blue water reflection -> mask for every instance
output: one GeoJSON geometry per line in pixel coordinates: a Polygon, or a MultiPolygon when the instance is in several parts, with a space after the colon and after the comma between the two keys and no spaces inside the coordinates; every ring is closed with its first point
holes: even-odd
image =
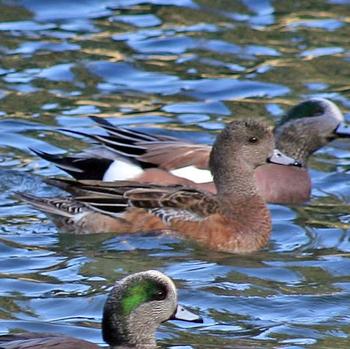
{"type": "Polygon", "coordinates": [[[350,238],[349,140],[338,140],[321,149],[312,158],[309,165],[313,183],[313,199],[308,205],[295,207],[270,205],[273,221],[272,239],[266,249],[247,256],[237,256],[207,251],[190,242],[166,235],[77,236],[60,234],[46,216],[19,202],[13,193],[23,191],[43,196],[58,195],[59,191],[42,183],[42,176],[62,175],[61,171],[35,156],[29,147],[57,153],[82,150],[89,141],[56,129],[60,128],[97,133],[101,132],[86,115],[96,114],[118,125],[133,127],[153,133],[169,135],[200,143],[212,143],[217,132],[232,118],[262,117],[270,123],[277,122],[288,108],[303,99],[315,96],[329,98],[336,102],[349,120],[349,51],[348,0],[303,1],[237,0],[216,2],[204,0],[118,0],[91,0],[69,1],[20,0],[1,2],[0,7],[0,101],[0,284],[0,333],[15,329],[59,332],[102,343],[100,332],[101,309],[107,293],[114,281],[129,273],[152,268],[164,271],[176,281],[182,303],[198,311],[205,319],[205,324],[189,326],[176,322],[163,325],[157,335],[165,348],[349,348],[350,238]]]}

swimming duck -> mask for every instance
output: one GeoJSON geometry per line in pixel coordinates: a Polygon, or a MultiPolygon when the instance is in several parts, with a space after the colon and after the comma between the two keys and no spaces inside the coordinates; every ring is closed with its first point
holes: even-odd
{"type": "Polygon", "coordinates": [[[155,231],[176,231],[180,236],[194,240],[211,249],[235,253],[245,253],[254,251],[266,245],[271,231],[271,223],[270,214],[264,200],[257,190],[254,178],[254,169],[267,163],[296,166],[298,163],[292,158],[286,156],[274,148],[274,136],[265,124],[253,119],[231,121],[216,138],[210,154],[209,164],[217,190],[217,195],[207,192],[181,186],[165,186],[141,184],[137,182],[103,182],[99,181],[83,182],[64,180],[53,180],[52,182],[74,195],[70,198],[39,198],[26,194],[20,194],[21,198],[51,216],[56,225],[66,231],[84,234],[103,232],[128,233],[155,231]]]}
{"type": "MultiPolygon", "coordinates": [[[[169,277],[156,270],[149,270],[130,275],[117,282],[109,293],[103,310],[102,329],[103,340],[112,348],[128,348],[143,349],[156,347],[155,332],[161,323],[173,319],[195,322],[204,322],[201,318],[177,304],[177,293],[175,285],[169,277]]],[[[58,334],[30,332],[0,336],[0,348],[8,349],[96,349],[100,346],[87,341],[58,334]]]]}
{"type": "MultiPolygon", "coordinates": [[[[177,139],[172,137],[153,135],[116,126],[101,118],[92,117],[108,134],[108,136],[97,136],[84,133],[74,132],[91,138],[104,146],[73,156],[62,156],[49,154],[35,150],[36,154],[53,163],[77,179],[95,179],[108,181],[119,180],[135,180],[143,183],[172,184],[180,184],[199,189],[207,190],[215,193],[216,189],[212,182],[212,175],[208,170],[211,147],[207,145],[200,145],[177,139]]],[[[284,167],[268,164],[259,167],[255,173],[258,189],[267,202],[286,204],[299,204],[309,200],[311,191],[311,181],[307,168],[307,162],[310,155],[334,139],[341,137],[350,137],[350,127],[344,122],[344,118],[338,107],[332,101],[322,98],[311,98],[291,108],[276,127],[274,131],[277,148],[287,155],[296,159],[301,163],[303,167],[284,167]]]]}

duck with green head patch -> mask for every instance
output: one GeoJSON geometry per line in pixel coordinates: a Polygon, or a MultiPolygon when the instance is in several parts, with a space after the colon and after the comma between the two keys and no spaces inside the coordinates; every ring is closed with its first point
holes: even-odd
{"type": "Polygon", "coordinates": [[[125,294],[124,298],[121,303],[122,307],[122,311],[123,315],[127,316],[135,309],[141,304],[150,300],[162,300],[166,295],[166,291],[163,286],[158,283],[156,283],[152,280],[143,280],[138,283],[128,288],[125,294]]]}
{"type": "MultiPolygon", "coordinates": [[[[92,117],[93,120],[107,132],[108,136],[83,133],[67,130],[72,133],[77,133],[98,142],[101,146],[87,150],[82,153],[69,156],[56,155],[38,151],[33,151],[38,155],[51,162],[77,179],[101,179],[105,181],[122,180],[134,180],[141,183],[180,184],[207,191],[216,192],[216,188],[212,181],[212,176],[208,170],[211,147],[205,144],[195,144],[182,139],[161,135],[156,135],[116,126],[101,117],[92,117]]],[[[274,132],[277,148],[287,155],[299,161],[303,167],[284,167],[271,164],[261,166],[255,170],[255,178],[259,192],[268,203],[299,204],[309,200],[311,191],[311,179],[307,169],[307,163],[309,158],[313,153],[333,140],[339,138],[350,138],[350,125],[345,122],[343,114],[333,102],[324,98],[310,98],[291,108],[275,127],[274,132]]]]}
{"type": "MultiPolygon", "coordinates": [[[[103,339],[111,349],[124,348],[147,349],[156,347],[155,331],[162,322],[173,319],[194,322],[202,322],[201,318],[178,305],[176,288],[171,279],[159,271],[150,270],[133,274],[124,278],[116,283],[109,294],[103,310],[102,331],[103,339]]],[[[5,349],[95,349],[100,347],[90,342],[57,334],[37,333],[25,333],[0,336],[0,348],[5,349]]]]}
{"type": "Polygon", "coordinates": [[[271,230],[271,220],[270,213],[255,184],[254,173],[258,167],[272,163],[282,167],[296,167],[297,163],[294,159],[284,155],[275,148],[273,134],[266,124],[258,120],[234,120],[226,126],[217,137],[210,155],[210,168],[217,191],[217,195],[183,186],[166,186],[128,181],[111,182],[91,181],[77,181],[53,178],[46,181],[51,184],[59,187],[72,194],[72,197],[56,198],[41,198],[19,192],[17,196],[48,214],[63,231],[79,234],[100,233],[144,233],[151,232],[172,233],[197,242],[203,246],[214,250],[232,253],[251,253],[265,246],[269,238],[271,230]]]}
{"type": "Polygon", "coordinates": [[[198,317],[190,313],[183,308],[177,305],[177,294],[175,286],[171,279],[157,271],[148,271],[146,279],[144,273],[137,273],[116,283],[106,302],[103,315],[103,338],[113,348],[124,344],[156,346],[154,334],[159,324],[170,319],[176,319],[188,321],[199,321],[198,317]]]}

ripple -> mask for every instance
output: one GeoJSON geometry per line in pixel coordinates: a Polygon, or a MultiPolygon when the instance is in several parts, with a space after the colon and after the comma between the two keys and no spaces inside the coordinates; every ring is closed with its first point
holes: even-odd
{"type": "Polygon", "coordinates": [[[114,1],[102,0],[97,3],[93,0],[89,0],[82,2],[72,2],[68,0],[60,0],[59,12],[57,9],[57,4],[53,3],[48,3],[43,0],[30,1],[32,0],[21,0],[20,3],[33,13],[35,14],[35,19],[38,21],[55,21],[63,19],[88,18],[97,18],[110,15],[111,11],[107,9],[107,6],[111,5],[114,1]]]}
{"type": "Polygon", "coordinates": [[[38,31],[52,29],[56,27],[54,24],[46,23],[46,24],[31,22],[33,21],[19,21],[15,22],[10,22],[0,23],[0,31],[5,30],[25,31],[38,31]]]}
{"type": "Polygon", "coordinates": [[[311,157],[309,168],[313,183],[312,201],[302,206],[268,205],[272,212],[273,230],[269,245],[252,255],[233,255],[209,251],[192,242],[165,235],[117,235],[77,236],[60,233],[45,215],[18,201],[13,192],[23,191],[43,196],[63,195],[60,191],[43,183],[42,176],[63,174],[57,168],[31,153],[28,146],[58,153],[79,151],[86,148],[86,139],[55,131],[60,127],[97,134],[102,131],[85,115],[95,114],[116,124],[151,133],[179,137],[187,141],[211,144],[218,130],[233,118],[261,117],[271,124],[278,122],[287,109],[302,99],[314,96],[333,99],[349,119],[349,84],[347,75],[349,26],[346,25],[347,1],[330,0],[310,3],[305,0],[290,2],[244,0],[223,2],[180,0],[103,0],[67,1],[22,0],[0,4],[0,31],[2,60],[0,66],[0,200],[0,276],[2,286],[0,331],[27,330],[59,332],[102,343],[99,326],[105,295],[115,281],[130,273],[147,269],[159,269],[173,277],[179,290],[179,301],[205,317],[205,324],[192,326],[175,322],[162,325],[157,334],[162,346],[177,348],[283,348],[320,347],[348,348],[349,306],[350,197],[349,186],[349,143],[346,139],[330,143],[311,157]]]}
{"type": "Polygon", "coordinates": [[[182,103],[170,104],[163,107],[164,111],[176,113],[212,113],[222,115],[230,115],[230,111],[223,103],[216,101],[214,102],[208,101],[199,103],[194,102],[182,103]]]}
{"type": "MultiPolygon", "coordinates": [[[[149,93],[173,94],[179,91],[181,87],[178,77],[165,74],[142,71],[135,68],[131,65],[126,63],[117,63],[103,62],[88,63],[88,68],[95,74],[105,79],[110,84],[114,84],[113,88],[115,92],[119,89],[131,89],[149,93]]],[[[99,84],[100,88],[104,89],[108,88],[108,85],[99,84]]]]}
{"type": "Polygon", "coordinates": [[[116,22],[121,22],[126,23],[132,25],[136,27],[151,27],[160,25],[163,22],[156,16],[151,14],[147,14],[141,15],[143,14],[139,15],[122,15],[111,17],[110,18],[111,21],[116,22]]]}
{"type": "Polygon", "coordinates": [[[289,27],[293,29],[300,27],[318,28],[323,29],[328,31],[332,31],[336,30],[340,28],[344,25],[344,23],[338,20],[332,19],[323,19],[315,20],[317,19],[314,19],[310,20],[306,20],[296,21],[290,24],[289,27]]]}
{"type": "MultiPolygon", "coordinates": [[[[133,6],[141,4],[164,5],[162,6],[174,6],[174,2],[170,0],[120,0],[118,4],[119,5],[114,5],[116,8],[133,6]]],[[[175,3],[177,7],[187,7],[196,8],[197,6],[195,2],[191,0],[179,0],[175,3]]],[[[109,6],[113,9],[113,4],[109,6]]]]}
{"type": "Polygon", "coordinates": [[[309,58],[312,57],[327,56],[332,55],[339,54],[344,52],[344,49],[340,47],[324,47],[322,48],[317,48],[309,50],[307,50],[301,53],[301,56],[304,56],[309,58]]]}
{"type": "Polygon", "coordinates": [[[26,42],[22,44],[16,49],[12,51],[11,50],[7,53],[12,54],[33,54],[39,51],[62,52],[79,50],[80,46],[75,44],[61,43],[52,43],[43,41],[41,42],[26,42]]]}
{"type": "Polygon", "coordinates": [[[186,81],[186,89],[191,91],[185,93],[188,95],[196,98],[208,100],[225,100],[246,98],[253,97],[273,97],[285,95],[289,92],[289,89],[282,85],[253,81],[245,81],[233,79],[203,79],[196,81],[186,81]]]}
{"type": "Polygon", "coordinates": [[[180,36],[161,38],[163,37],[157,38],[145,39],[141,41],[129,41],[128,43],[131,48],[138,52],[147,53],[155,53],[176,54],[180,54],[186,52],[187,50],[195,48],[196,44],[194,40],[190,37],[184,36],[178,35],[180,36]]]}
{"type": "Polygon", "coordinates": [[[42,69],[41,71],[38,75],[39,78],[43,78],[52,81],[69,81],[69,82],[73,81],[75,77],[71,69],[74,65],[69,63],[67,64],[61,64],[49,67],[50,68],[42,69]]]}

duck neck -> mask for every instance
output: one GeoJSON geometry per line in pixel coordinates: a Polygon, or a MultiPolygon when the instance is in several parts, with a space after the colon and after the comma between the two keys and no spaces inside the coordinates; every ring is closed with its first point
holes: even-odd
{"type": "Polygon", "coordinates": [[[155,334],[156,328],[150,328],[150,325],[145,326],[145,318],[137,320],[137,317],[130,316],[130,318],[125,322],[119,322],[118,329],[117,331],[112,329],[108,341],[105,339],[109,345],[111,349],[116,349],[122,347],[142,349],[155,348],[156,344],[155,334]]]}
{"type": "Polygon", "coordinates": [[[301,166],[306,166],[309,156],[315,151],[320,147],[316,147],[316,149],[310,141],[311,138],[303,137],[303,135],[298,136],[297,134],[289,133],[288,131],[276,135],[276,147],[285,154],[299,161],[303,165],[301,166]]]}
{"type": "Polygon", "coordinates": [[[239,200],[242,198],[252,197],[258,195],[258,193],[254,177],[254,169],[247,166],[245,162],[238,158],[235,162],[228,167],[221,167],[220,165],[220,170],[218,172],[214,167],[212,170],[215,185],[217,189],[217,195],[220,197],[224,196],[232,196],[235,200],[239,200]]]}
{"type": "Polygon", "coordinates": [[[137,349],[146,348],[156,348],[156,340],[155,335],[158,325],[149,319],[145,319],[145,314],[137,310],[132,312],[126,322],[126,327],[128,331],[128,345],[134,345],[137,349]]]}
{"type": "Polygon", "coordinates": [[[309,158],[312,154],[333,139],[331,133],[323,131],[320,125],[325,124],[325,122],[322,123],[322,119],[315,117],[311,118],[307,118],[288,122],[280,126],[275,129],[275,135],[276,147],[285,154],[301,162],[302,166],[306,166],[309,158]]]}
{"type": "Polygon", "coordinates": [[[115,304],[109,304],[108,310],[105,309],[102,322],[102,333],[104,341],[108,344],[111,349],[116,349],[121,347],[143,349],[155,348],[156,344],[155,333],[158,326],[152,321],[148,321],[145,318],[145,314],[140,313],[137,309],[126,316],[122,316],[122,309],[115,304]]]}

